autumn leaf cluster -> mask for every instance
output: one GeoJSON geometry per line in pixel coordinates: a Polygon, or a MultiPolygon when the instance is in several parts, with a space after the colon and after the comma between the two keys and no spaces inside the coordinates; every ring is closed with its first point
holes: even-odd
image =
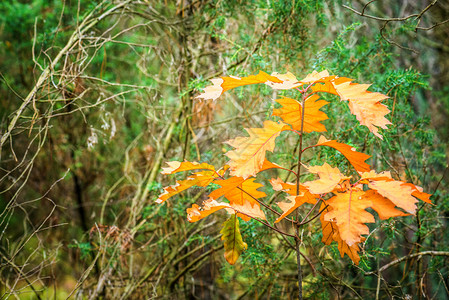
{"type": "Polygon", "coordinates": [[[301,149],[301,153],[319,147],[330,147],[341,153],[348,161],[358,174],[356,178],[342,174],[338,168],[334,168],[324,161],[321,165],[304,166],[308,172],[316,175],[316,179],[299,183],[299,172],[270,161],[266,158],[267,151],[273,152],[282,132],[294,134],[301,138],[304,134],[314,132],[328,132],[323,122],[329,118],[322,110],[329,102],[320,99],[320,93],[328,93],[336,95],[349,106],[351,113],[378,138],[383,139],[378,128],[386,129],[390,123],[385,116],[391,111],[381,102],[389,97],[380,93],[367,91],[369,85],[353,83],[352,79],[330,75],[327,71],[314,72],[299,80],[291,73],[282,74],[274,73],[270,75],[263,72],[245,77],[223,77],[212,80],[213,85],[207,87],[197,98],[205,100],[215,100],[227,91],[240,86],[255,84],[264,84],[276,90],[293,89],[300,94],[299,100],[285,97],[275,100],[281,107],[272,111],[272,116],[279,117],[278,121],[266,120],[261,128],[246,128],[248,136],[239,137],[225,142],[234,148],[225,154],[230,159],[226,165],[218,168],[206,163],[169,161],[161,173],[166,175],[186,171],[191,172],[185,180],[177,180],[176,184],[166,187],[156,203],[162,203],[171,197],[193,186],[205,187],[212,183],[221,186],[212,191],[201,205],[193,204],[187,211],[187,217],[190,222],[196,222],[219,210],[225,210],[232,216],[224,223],[222,231],[225,248],[225,259],[233,265],[247,246],[240,233],[238,217],[245,221],[253,219],[273,228],[268,222],[265,213],[277,214],[276,223],[286,218],[298,227],[306,222],[288,218],[299,207],[306,203],[319,208],[321,226],[323,235],[322,241],[327,245],[335,241],[342,257],[346,254],[358,265],[360,246],[369,232],[367,224],[375,222],[375,216],[365,209],[371,208],[381,220],[408,215],[416,212],[418,199],[430,203],[430,194],[424,193],[421,187],[394,179],[389,172],[378,173],[370,168],[366,161],[371,156],[357,151],[350,145],[334,140],[329,140],[323,135],[313,144],[301,149]],[[264,185],[255,182],[257,174],[269,169],[283,169],[295,174],[298,182],[285,182],[278,177],[270,180],[273,190],[285,193],[285,201],[276,202],[281,213],[265,204],[263,200],[267,195],[259,189],[264,185]]]}

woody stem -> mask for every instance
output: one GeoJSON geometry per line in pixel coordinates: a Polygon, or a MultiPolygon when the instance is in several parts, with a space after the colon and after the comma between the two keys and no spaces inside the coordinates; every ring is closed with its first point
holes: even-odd
{"type": "MultiPolygon", "coordinates": [[[[300,247],[301,243],[300,234],[300,214],[298,208],[296,211],[296,220],[297,222],[295,227],[296,235],[296,246],[297,264],[297,268],[298,284],[299,292],[298,299],[301,300],[303,299],[302,294],[302,273],[301,262],[300,247]]],[[[305,91],[300,91],[302,95],[301,112],[301,127],[299,141],[299,147],[297,171],[296,190],[296,195],[299,196],[300,185],[301,165],[303,142],[304,123],[305,111],[304,107],[306,96],[305,91]]]]}

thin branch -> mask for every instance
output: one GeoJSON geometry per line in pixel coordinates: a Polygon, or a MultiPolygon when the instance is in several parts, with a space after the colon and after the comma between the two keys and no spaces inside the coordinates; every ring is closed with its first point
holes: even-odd
{"type": "Polygon", "coordinates": [[[236,208],[231,207],[234,211],[238,213],[249,217],[252,219],[257,221],[275,231],[283,235],[289,236],[295,238],[296,238],[296,236],[282,231],[278,229],[277,228],[272,226],[267,222],[262,221],[248,214],[235,209],[236,208]]]}
{"type": "Polygon", "coordinates": [[[415,253],[402,257],[387,264],[382,267],[378,270],[370,272],[365,273],[365,275],[374,275],[380,272],[382,272],[389,268],[402,262],[406,260],[408,260],[415,257],[419,257],[419,258],[426,255],[435,256],[445,256],[449,257],[449,251],[422,251],[424,252],[415,253]]]}
{"type": "Polygon", "coordinates": [[[405,17],[393,18],[385,18],[369,15],[363,13],[358,11],[353,8],[346,5],[341,5],[345,8],[350,10],[358,15],[368,18],[373,19],[379,21],[392,22],[396,22],[405,21],[411,18],[419,16],[419,14],[413,14],[405,17]]]}

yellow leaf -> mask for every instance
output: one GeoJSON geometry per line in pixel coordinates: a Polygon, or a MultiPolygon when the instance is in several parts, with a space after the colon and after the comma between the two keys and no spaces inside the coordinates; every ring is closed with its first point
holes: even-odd
{"type": "MultiPolygon", "coordinates": [[[[326,131],[325,126],[320,122],[328,119],[327,115],[319,109],[329,102],[322,100],[317,101],[319,97],[317,95],[313,95],[305,100],[304,106],[305,106],[303,130],[305,132],[322,132],[326,131]]],[[[284,97],[275,101],[282,105],[282,108],[273,110],[273,116],[277,116],[281,117],[284,122],[291,125],[294,130],[301,131],[302,110],[302,106],[301,102],[290,98],[284,97]]]]}
{"type": "Polygon", "coordinates": [[[237,260],[243,251],[247,249],[247,243],[243,242],[241,234],[239,228],[239,222],[237,217],[238,216],[234,215],[229,219],[223,223],[223,228],[220,232],[222,235],[222,239],[224,242],[225,253],[224,254],[225,258],[231,265],[235,264],[237,260]]]}
{"type": "Polygon", "coordinates": [[[264,128],[254,128],[246,129],[250,136],[248,137],[238,137],[227,142],[230,145],[236,149],[227,152],[226,154],[230,159],[229,163],[231,171],[231,175],[245,178],[245,179],[251,176],[255,176],[258,172],[262,170],[265,160],[265,155],[266,151],[273,151],[275,146],[275,139],[279,136],[282,131],[290,130],[289,126],[283,123],[279,123],[271,121],[264,121],[264,128]]]}
{"type": "MultiPolygon", "coordinates": [[[[314,71],[301,80],[299,81],[303,84],[310,84],[318,82],[322,82],[328,80],[329,80],[329,74],[327,70],[325,70],[321,72],[314,71]]],[[[335,76],[330,77],[333,78],[335,78],[335,76]]]]}
{"type": "Polygon", "coordinates": [[[261,71],[256,75],[251,75],[243,78],[233,76],[231,77],[226,77],[216,78],[211,80],[214,85],[204,88],[204,92],[197,96],[196,98],[201,98],[207,100],[211,99],[215,100],[223,93],[231,89],[241,86],[268,82],[273,83],[282,83],[283,81],[274,76],[269,75],[266,73],[261,71]]]}
{"type": "Polygon", "coordinates": [[[168,167],[163,168],[161,174],[167,175],[168,174],[173,174],[179,172],[193,170],[200,169],[204,169],[208,170],[215,171],[215,167],[211,165],[206,163],[190,162],[186,161],[182,162],[174,161],[170,161],[172,162],[167,162],[168,167]]]}
{"type": "Polygon", "coordinates": [[[197,172],[190,176],[185,180],[178,180],[175,185],[169,186],[164,188],[164,193],[160,194],[156,202],[160,204],[164,202],[169,198],[193,186],[199,186],[204,187],[210,184],[210,183],[219,176],[213,171],[200,171],[202,172],[197,172]]]}
{"type": "Polygon", "coordinates": [[[342,174],[341,173],[338,168],[333,168],[325,162],[322,166],[314,166],[308,167],[309,172],[317,174],[320,178],[316,180],[303,183],[309,190],[313,194],[324,194],[333,191],[342,180],[350,179],[350,177],[347,177],[342,174]]]}

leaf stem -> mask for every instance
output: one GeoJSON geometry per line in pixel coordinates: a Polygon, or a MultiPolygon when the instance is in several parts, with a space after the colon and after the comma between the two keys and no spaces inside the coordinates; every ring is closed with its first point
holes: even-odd
{"type": "Polygon", "coordinates": [[[306,222],[306,220],[312,212],[317,206],[321,201],[322,199],[320,198],[309,211],[303,219],[299,224],[299,226],[301,226],[305,224],[306,222]]]}
{"type": "Polygon", "coordinates": [[[288,236],[295,238],[295,235],[290,234],[282,231],[278,229],[277,228],[272,226],[267,222],[265,222],[254,217],[250,215],[235,209],[231,207],[234,211],[238,213],[249,217],[252,219],[257,221],[275,231],[283,235],[288,236]]]}
{"type": "Polygon", "coordinates": [[[309,220],[301,224],[302,225],[304,225],[311,222],[319,216],[327,209],[329,205],[326,205],[324,208],[315,215],[309,220]]]}

